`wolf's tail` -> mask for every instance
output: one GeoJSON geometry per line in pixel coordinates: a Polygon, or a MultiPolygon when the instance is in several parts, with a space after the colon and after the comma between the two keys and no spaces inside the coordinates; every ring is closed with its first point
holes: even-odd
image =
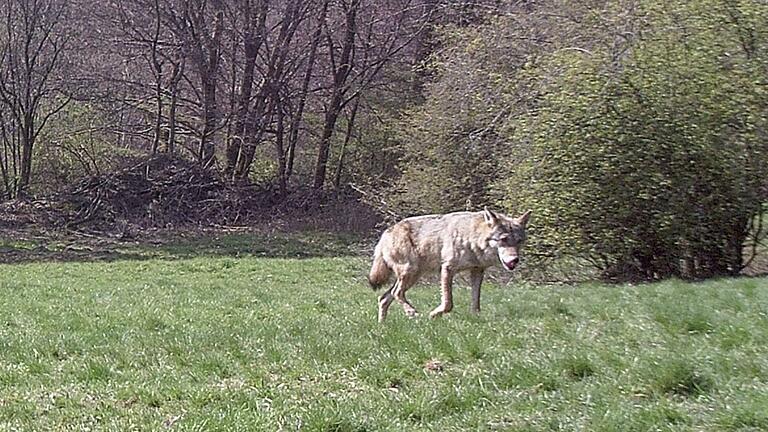
{"type": "Polygon", "coordinates": [[[375,249],[372,266],[368,277],[368,281],[372,289],[375,291],[388,281],[391,274],[391,270],[384,260],[381,243],[379,243],[375,249]]]}

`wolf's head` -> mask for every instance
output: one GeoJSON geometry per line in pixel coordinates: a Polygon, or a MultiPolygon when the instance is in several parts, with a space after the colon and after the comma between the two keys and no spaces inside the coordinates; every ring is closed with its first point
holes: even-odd
{"type": "Polygon", "coordinates": [[[492,230],[489,240],[489,246],[497,248],[499,260],[504,268],[510,271],[514,269],[518,264],[520,260],[521,249],[526,239],[526,226],[532,211],[529,210],[519,217],[515,218],[494,212],[485,208],[483,214],[485,221],[492,230]]]}

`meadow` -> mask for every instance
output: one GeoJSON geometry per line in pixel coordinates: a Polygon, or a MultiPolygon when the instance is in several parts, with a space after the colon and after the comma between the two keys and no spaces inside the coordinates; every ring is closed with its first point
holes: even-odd
{"type": "MultiPolygon", "coordinates": [[[[408,319],[395,304],[385,325],[376,322],[376,296],[364,282],[369,260],[350,242],[305,234],[286,238],[240,235],[115,249],[111,255],[89,260],[87,254],[67,261],[43,259],[0,265],[0,431],[120,430],[239,431],[559,431],[768,431],[768,279],[755,277],[691,283],[676,281],[638,285],[502,283],[490,281],[484,285],[482,315],[471,316],[465,280],[457,283],[455,311],[442,319],[408,319]]],[[[420,312],[427,312],[439,302],[436,286],[424,284],[411,290],[411,299],[420,312]]],[[[25,246],[6,244],[6,252],[25,246]]]]}

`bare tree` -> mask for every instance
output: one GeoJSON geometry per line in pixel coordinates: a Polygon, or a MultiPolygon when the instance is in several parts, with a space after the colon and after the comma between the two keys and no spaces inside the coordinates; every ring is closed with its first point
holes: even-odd
{"type": "Polygon", "coordinates": [[[354,54],[355,39],[357,35],[357,16],[362,0],[351,0],[347,2],[342,0],[341,5],[344,15],[344,35],[341,43],[340,52],[337,59],[337,48],[329,32],[328,34],[328,50],[333,76],[330,100],[326,109],[322,134],[320,140],[313,182],[313,188],[320,189],[324,185],[332,135],[339,115],[344,105],[344,93],[348,78],[352,70],[352,65],[354,54]]]}
{"type": "Polygon", "coordinates": [[[295,153],[306,104],[309,94],[309,87],[311,83],[317,57],[317,50],[323,34],[323,28],[326,18],[328,10],[329,0],[324,0],[321,9],[314,33],[311,36],[308,54],[305,61],[306,66],[297,95],[298,100],[296,104],[296,108],[290,113],[291,119],[289,129],[288,147],[286,150],[286,167],[284,173],[285,179],[280,179],[281,183],[287,183],[293,172],[293,168],[295,157],[295,153]]]}
{"type": "Polygon", "coordinates": [[[63,75],[61,71],[63,53],[70,39],[65,27],[69,4],[67,0],[2,0],[0,4],[2,15],[0,23],[0,109],[3,122],[1,137],[3,141],[3,150],[0,154],[6,197],[15,197],[24,193],[30,183],[33,163],[33,152],[39,136],[49,119],[67,105],[71,99],[65,90],[63,75]]]}
{"type": "MultiPolygon", "coordinates": [[[[236,168],[236,177],[246,179],[253,161],[256,147],[260,144],[267,129],[273,122],[276,110],[281,103],[281,84],[284,80],[287,64],[292,53],[291,48],[297,31],[308,15],[312,1],[297,1],[287,2],[280,19],[279,31],[272,44],[272,48],[267,47],[265,60],[262,71],[262,82],[252,107],[248,114],[245,131],[245,138],[239,153],[236,168]]],[[[282,161],[281,156],[277,156],[278,162],[282,161]]]]}
{"type": "MultiPolygon", "coordinates": [[[[347,145],[352,136],[357,109],[348,109],[366,90],[389,85],[382,70],[395,61],[423,25],[418,9],[424,0],[388,0],[378,3],[353,0],[118,0],[98,5],[99,25],[110,24],[109,35],[98,47],[109,51],[117,67],[103,66],[100,86],[110,92],[111,104],[120,106],[119,135],[122,144],[154,154],[165,149],[172,153],[177,146],[187,149],[193,158],[206,167],[221,167],[226,178],[234,182],[248,182],[254,159],[274,156],[274,182],[284,194],[296,172],[307,174],[300,181],[322,185],[339,117],[347,113],[347,145]],[[318,161],[304,159],[313,154],[319,139],[318,161]],[[223,163],[213,164],[216,157],[223,163]]],[[[345,154],[356,150],[343,144],[339,158],[334,160],[334,184],[345,170],[345,154]]],[[[409,67],[403,63],[394,68],[409,67]]]]}
{"type": "Polygon", "coordinates": [[[220,115],[217,98],[218,75],[221,62],[221,41],[224,23],[223,6],[221,0],[215,0],[210,2],[203,0],[185,1],[181,17],[170,15],[175,21],[175,29],[182,35],[199,78],[203,115],[203,126],[199,139],[198,161],[204,166],[210,166],[213,162],[215,149],[213,134],[219,126],[220,115]]]}
{"type": "Polygon", "coordinates": [[[269,4],[267,0],[252,1],[248,0],[242,0],[237,6],[237,10],[244,18],[244,27],[242,37],[243,52],[242,71],[234,109],[234,131],[228,138],[226,150],[226,161],[225,174],[233,179],[243,175],[237,171],[238,160],[242,157],[242,150],[245,142],[247,130],[246,126],[251,106],[254,87],[256,63],[258,55],[267,35],[266,20],[269,9],[269,4]]]}
{"type": "MultiPolygon", "coordinates": [[[[338,118],[346,106],[369,88],[379,77],[386,65],[394,61],[423,31],[429,22],[429,9],[419,2],[411,0],[394,0],[367,4],[363,4],[363,0],[343,0],[339,2],[342,18],[341,30],[334,30],[327,26],[326,33],[330,81],[328,98],[325,108],[323,127],[320,137],[312,187],[317,190],[324,186],[332,139],[338,118]],[[337,41],[333,37],[336,32],[341,32],[341,40],[337,41]]],[[[354,121],[355,116],[351,116],[350,120],[354,121]]]]}

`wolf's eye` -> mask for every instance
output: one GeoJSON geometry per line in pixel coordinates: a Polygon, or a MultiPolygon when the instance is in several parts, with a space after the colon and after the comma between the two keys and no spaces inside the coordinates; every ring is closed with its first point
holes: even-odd
{"type": "Polygon", "coordinates": [[[516,243],[516,239],[512,236],[510,235],[500,236],[499,242],[504,245],[513,245],[516,243]]]}

